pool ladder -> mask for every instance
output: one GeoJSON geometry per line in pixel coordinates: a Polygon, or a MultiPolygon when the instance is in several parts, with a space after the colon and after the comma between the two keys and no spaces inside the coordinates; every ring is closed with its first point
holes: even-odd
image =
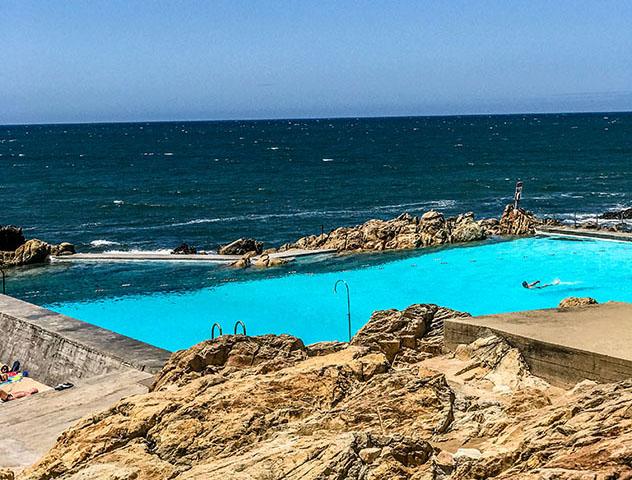
{"type": "Polygon", "coordinates": [[[5,294],[6,294],[6,286],[5,273],[4,269],[0,268],[0,272],[2,279],[2,293],[5,294]]]}
{"type": "MultiPolygon", "coordinates": [[[[211,334],[211,339],[212,341],[215,337],[215,331],[216,327],[219,332],[219,336],[223,336],[223,332],[220,324],[216,322],[212,325],[211,334]]],[[[247,333],[246,328],[244,321],[239,320],[235,323],[234,328],[234,335],[237,335],[237,332],[238,326],[241,326],[243,330],[243,335],[247,337],[247,333]]]]}

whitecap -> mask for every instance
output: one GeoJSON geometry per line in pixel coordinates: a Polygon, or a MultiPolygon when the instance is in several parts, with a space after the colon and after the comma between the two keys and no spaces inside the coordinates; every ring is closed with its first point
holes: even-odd
{"type": "Polygon", "coordinates": [[[103,239],[98,239],[90,242],[90,245],[94,247],[110,246],[115,245],[120,245],[120,243],[115,241],[111,241],[103,239]]]}
{"type": "Polygon", "coordinates": [[[123,205],[124,203],[124,201],[120,200],[115,200],[112,202],[116,205],[123,205]]]}
{"type": "Polygon", "coordinates": [[[171,152],[166,152],[162,155],[167,156],[171,156],[174,154],[171,152]]]}
{"type": "Polygon", "coordinates": [[[335,160],[331,158],[323,158],[322,161],[325,162],[332,162],[335,160]]]}

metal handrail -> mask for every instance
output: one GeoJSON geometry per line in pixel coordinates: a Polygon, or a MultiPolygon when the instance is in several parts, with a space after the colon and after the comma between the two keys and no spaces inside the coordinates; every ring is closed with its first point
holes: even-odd
{"type": "Polygon", "coordinates": [[[351,323],[350,300],[350,292],[349,287],[346,281],[340,279],[338,280],[337,280],[334,286],[334,287],[333,291],[335,295],[337,292],[337,287],[339,283],[345,284],[344,285],[346,289],[347,299],[347,310],[348,328],[348,332],[349,340],[350,342],[352,337],[351,328],[351,323]]]}
{"type": "Polygon", "coordinates": [[[4,269],[0,268],[0,270],[2,278],[2,293],[5,294],[6,294],[5,273],[4,269]]]}
{"type": "Polygon", "coordinates": [[[213,324],[211,331],[211,339],[212,341],[215,337],[215,327],[217,327],[219,331],[219,336],[222,336],[223,334],[222,329],[220,324],[216,322],[216,323],[213,324]]]}
{"type": "Polygon", "coordinates": [[[234,335],[237,335],[237,328],[240,324],[242,326],[243,330],[243,335],[246,336],[247,336],[246,329],[246,327],[243,321],[239,320],[235,323],[234,328],[234,335]]]}

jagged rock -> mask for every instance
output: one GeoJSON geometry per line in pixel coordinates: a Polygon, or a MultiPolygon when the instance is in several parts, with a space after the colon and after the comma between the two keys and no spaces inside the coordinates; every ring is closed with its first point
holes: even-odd
{"type": "Polygon", "coordinates": [[[270,335],[261,337],[225,336],[173,354],[150,393],[126,398],[107,410],[83,419],[61,435],[54,446],[39,462],[18,475],[23,480],[72,480],[169,478],[173,480],[211,479],[362,480],[395,479],[427,480],[518,479],[623,479],[632,477],[632,380],[606,385],[584,382],[569,391],[558,389],[531,375],[519,352],[497,336],[485,338],[459,348],[456,354],[422,356],[408,364],[389,363],[381,349],[380,331],[388,342],[393,339],[412,347],[401,347],[398,358],[407,351],[422,352],[429,335],[439,337],[441,317],[455,312],[435,305],[415,305],[401,312],[391,310],[374,317],[374,325],[360,336],[356,345],[335,344],[305,347],[296,337],[270,335]],[[397,327],[380,329],[379,319],[397,327]]]}
{"type": "Polygon", "coordinates": [[[8,225],[6,226],[0,226],[0,251],[15,251],[19,247],[25,243],[26,241],[21,228],[14,226],[8,225]]]}
{"type": "Polygon", "coordinates": [[[424,337],[442,336],[444,318],[467,317],[469,314],[430,304],[414,304],[402,311],[394,309],[374,312],[366,325],[361,328],[351,340],[351,345],[367,347],[372,350],[378,350],[385,354],[390,363],[399,355],[401,360],[408,357],[413,352],[425,352],[436,353],[437,347],[429,349],[419,348],[425,346],[423,342],[419,344],[424,337]]]}
{"type": "Polygon", "coordinates": [[[165,388],[171,385],[181,385],[201,376],[219,372],[225,368],[238,369],[266,364],[270,368],[280,368],[287,366],[307,357],[307,350],[302,341],[289,335],[267,335],[252,337],[240,335],[225,335],[213,340],[209,340],[196,345],[187,350],[182,350],[174,353],[157,377],[152,388],[156,390],[165,388]]]}
{"type": "Polygon", "coordinates": [[[284,265],[290,262],[290,259],[277,258],[273,258],[266,254],[262,254],[253,262],[253,266],[261,268],[265,268],[277,266],[284,265]]]}
{"type": "Polygon", "coordinates": [[[482,240],[486,238],[487,236],[486,230],[478,223],[474,220],[474,216],[472,212],[466,214],[460,215],[455,219],[451,228],[451,243],[462,243],[482,240]]]}
{"type": "Polygon", "coordinates": [[[4,469],[0,469],[0,480],[14,480],[15,477],[14,472],[10,471],[12,470],[4,469]]]}
{"type": "Polygon", "coordinates": [[[590,297],[568,297],[559,302],[558,308],[563,309],[571,308],[590,305],[599,304],[596,300],[590,297]]]}
{"type": "Polygon", "coordinates": [[[194,254],[198,253],[196,248],[191,246],[186,243],[182,243],[171,252],[171,254],[184,254],[188,255],[190,254],[194,254]]]}
{"type": "Polygon", "coordinates": [[[241,238],[219,248],[218,253],[222,255],[243,255],[252,252],[258,254],[262,253],[263,247],[263,243],[257,241],[253,239],[245,239],[241,238]]]}
{"type": "Polygon", "coordinates": [[[58,245],[50,245],[50,255],[60,256],[71,255],[76,253],[75,246],[72,244],[67,242],[63,242],[58,245]]]}
{"type": "Polygon", "coordinates": [[[13,257],[9,263],[16,266],[21,265],[25,265],[43,263],[48,259],[51,249],[50,245],[38,239],[31,239],[26,242],[15,250],[13,257]]]}
{"type": "Polygon", "coordinates": [[[499,235],[531,235],[535,233],[535,227],[541,223],[532,213],[520,208],[518,209],[514,209],[513,205],[507,205],[504,210],[499,223],[499,235]]]}
{"type": "Polygon", "coordinates": [[[243,257],[236,261],[230,264],[231,267],[244,269],[250,267],[252,262],[251,261],[250,256],[246,255],[243,256],[243,257]]]}
{"type": "Polygon", "coordinates": [[[611,211],[606,212],[601,215],[600,218],[605,219],[610,219],[614,220],[621,219],[628,219],[632,218],[632,208],[626,208],[626,209],[611,211]]]}
{"type": "Polygon", "coordinates": [[[347,342],[331,341],[324,341],[322,342],[318,342],[307,346],[307,352],[309,356],[320,356],[338,352],[347,348],[348,344],[347,342]]]}

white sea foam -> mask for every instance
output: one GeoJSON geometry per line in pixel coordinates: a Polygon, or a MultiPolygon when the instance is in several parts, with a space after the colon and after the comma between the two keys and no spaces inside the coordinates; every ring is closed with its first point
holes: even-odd
{"type": "Polygon", "coordinates": [[[170,249],[143,250],[141,249],[133,249],[129,250],[107,250],[102,253],[113,254],[129,253],[138,254],[170,254],[172,250],[170,249]]]}
{"type": "Polygon", "coordinates": [[[114,200],[113,203],[117,205],[123,205],[124,203],[124,201],[120,200],[114,200]]]}
{"type": "Polygon", "coordinates": [[[111,241],[103,239],[98,239],[90,242],[90,245],[94,247],[110,246],[115,245],[120,245],[120,243],[119,242],[111,241]]]}
{"type": "Polygon", "coordinates": [[[335,160],[331,158],[323,158],[322,161],[325,162],[332,162],[335,160]]]}

